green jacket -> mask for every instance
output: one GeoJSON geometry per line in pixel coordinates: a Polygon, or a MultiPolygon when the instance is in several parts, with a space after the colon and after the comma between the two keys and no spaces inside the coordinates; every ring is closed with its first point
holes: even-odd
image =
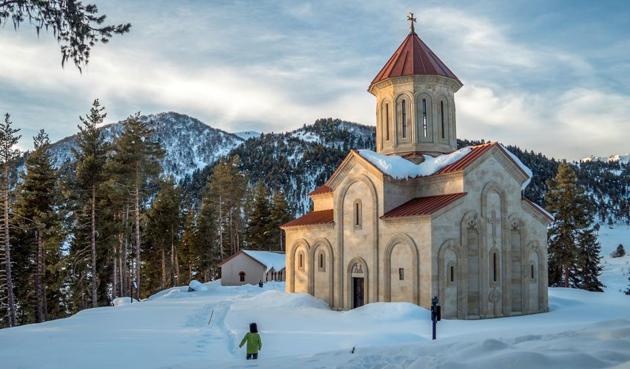
{"type": "Polygon", "coordinates": [[[259,334],[257,333],[250,333],[248,332],[244,337],[241,342],[239,346],[240,347],[242,347],[247,341],[247,354],[251,354],[258,353],[258,351],[262,349],[262,342],[259,334]]]}

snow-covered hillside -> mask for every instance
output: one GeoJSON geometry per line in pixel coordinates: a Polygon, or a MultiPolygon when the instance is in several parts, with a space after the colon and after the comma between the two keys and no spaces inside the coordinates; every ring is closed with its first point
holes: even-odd
{"type": "MultiPolygon", "coordinates": [[[[170,112],[141,116],[141,120],[147,122],[154,131],[156,139],[160,142],[165,152],[162,164],[165,176],[173,175],[177,181],[199,169],[212,164],[218,159],[226,155],[233,149],[243,143],[244,139],[238,136],[209,126],[194,118],[179,113],[170,112]]],[[[73,160],[72,150],[76,145],[76,134],[52,144],[51,150],[54,165],[59,168],[73,160]]],[[[121,133],[124,127],[124,121],[103,126],[102,131],[107,142],[111,142],[113,138],[121,133]]]]}
{"type": "MultiPolygon", "coordinates": [[[[550,288],[550,312],[528,316],[472,321],[443,320],[439,324],[437,341],[430,341],[429,312],[410,303],[375,303],[347,312],[332,311],[322,301],[305,294],[285,294],[282,283],[269,283],[262,289],[255,286],[223,287],[216,282],[208,284],[207,291],[187,292],[187,287],[173,288],[160,292],[144,302],[85,310],[67,319],[0,330],[0,362],[3,369],[163,368],[194,369],[256,367],[261,368],[450,368],[454,369],[469,368],[550,368],[555,369],[626,368],[630,366],[630,298],[618,290],[627,283],[630,256],[607,261],[603,278],[608,287],[604,293],[558,288],[550,288]],[[250,322],[258,322],[263,342],[260,359],[255,363],[245,361],[244,350],[237,347],[250,322]]],[[[630,244],[630,226],[603,229],[600,235],[603,254],[607,254],[620,243],[630,244]]]]}

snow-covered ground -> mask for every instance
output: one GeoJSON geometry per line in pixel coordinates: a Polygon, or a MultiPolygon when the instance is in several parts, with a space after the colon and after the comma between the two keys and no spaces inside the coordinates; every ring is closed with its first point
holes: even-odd
{"type": "Polygon", "coordinates": [[[373,304],[347,312],[332,311],[322,302],[306,294],[285,294],[281,283],[268,283],[263,289],[255,286],[223,287],[215,282],[208,284],[206,291],[188,292],[185,286],[162,291],[144,302],[85,310],[67,319],[0,330],[0,368],[13,369],[156,368],[190,369],[254,367],[263,368],[450,368],[454,369],[475,368],[630,368],[630,298],[619,291],[626,288],[630,256],[612,259],[607,255],[620,243],[630,247],[630,226],[601,229],[602,253],[606,255],[603,281],[609,286],[604,294],[558,288],[550,289],[550,313],[477,321],[442,320],[439,324],[437,341],[431,341],[429,315],[426,310],[407,303],[373,304]],[[258,322],[264,348],[257,363],[247,362],[238,344],[250,322],[258,322]]]}

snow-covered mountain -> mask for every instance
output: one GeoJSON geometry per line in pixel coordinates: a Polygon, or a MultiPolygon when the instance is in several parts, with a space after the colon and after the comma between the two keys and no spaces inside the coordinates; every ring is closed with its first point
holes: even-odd
{"type": "Polygon", "coordinates": [[[607,157],[604,157],[592,155],[584,158],[579,161],[581,162],[591,162],[595,161],[612,163],[614,162],[624,164],[630,163],[630,152],[625,154],[614,154],[607,157]]]}
{"type": "MultiPolygon", "coordinates": [[[[149,123],[155,131],[156,138],[160,141],[165,149],[165,156],[162,162],[165,174],[174,176],[184,187],[190,203],[197,203],[202,193],[214,163],[221,157],[235,155],[240,157],[241,169],[246,172],[253,182],[262,181],[271,189],[282,189],[298,215],[308,211],[310,204],[308,193],[327,179],[350,149],[375,149],[375,127],[330,118],[320,119],[290,132],[264,133],[250,131],[230,133],[214,128],[192,117],[172,112],[144,116],[140,118],[149,123]]],[[[599,220],[608,223],[622,222],[630,223],[630,154],[604,158],[592,157],[573,164],[580,183],[591,194],[599,220]]],[[[543,204],[547,180],[555,175],[559,161],[512,146],[508,146],[534,173],[534,178],[524,193],[535,202],[543,204]]],[[[76,136],[70,136],[51,145],[55,166],[60,167],[71,162],[76,136]]],[[[122,132],[124,122],[119,122],[102,127],[108,141],[122,132]]],[[[459,147],[480,143],[477,141],[459,141],[459,147]]]]}
{"type": "MultiPolygon", "coordinates": [[[[226,155],[236,147],[246,141],[237,135],[214,128],[196,119],[186,115],[173,112],[167,112],[158,114],[144,115],[139,118],[146,122],[154,131],[155,137],[161,144],[165,151],[165,155],[161,163],[165,174],[174,176],[178,180],[191,175],[196,170],[202,169],[212,164],[218,159],[226,155]]],[[[51,148],[54,165],[59,168],[73,160],[72,149],[76,147],[76,135],[65,138],[53,144],[51,148]]],[[[106,141],[110,142],[123,131],[124,121],[103,126],[102,130],[106,141]]]]}

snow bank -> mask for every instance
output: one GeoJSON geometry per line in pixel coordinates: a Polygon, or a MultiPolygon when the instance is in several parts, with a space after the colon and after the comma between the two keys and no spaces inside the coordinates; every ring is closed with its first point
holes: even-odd
{"type": "Polygon", "coordinates": [[[246,254],[255,259],[267,267],[267,271],[273,269],[276,271],[282,271],[285,267],[285,254],[281,253],[272,252],[266,251],[242,250],[246,254]]]}
{"type": "Polygon", "coordinates": [[[441,169],[461,159],[473,149],[470,147],[465,147],[452,153],[433,157],[425,154],[423,163],[416,164],[408,160],[396,155],[383,155],[368,149],[358,150],[359,154],[374,165],[384,173],[396,179],[405,179],[431,175],[437,172],[441,169]]]}
{"type": "Polygon", "coordinates": [[[189,291],[197,291],[199,292],[208,291],[208,287],[200,282],[196,280],[191,280],[188,287],[189,287],[189,291]]]}
{"type": "Polygon", "coordinates": [[[416,305],[409,303],[402,302],[398,303],[372,303],[343,313],[349,318],[354,319],[368,319],[374,321],[393,321],[412,320],[427,319],[431,316],[429,311],[416,305]]]}
{"type": "MultiPolygon", "coordinates": [[[[113,306],[116,307],[127,305],[132,303],[131,301],[132,299],[129,297],[118,297],[113,300],[112,303],[113,306]]],[[[135,303],[139,302],[138,300],[134,299],[133,299],[133,303],[135,303]]]]}

